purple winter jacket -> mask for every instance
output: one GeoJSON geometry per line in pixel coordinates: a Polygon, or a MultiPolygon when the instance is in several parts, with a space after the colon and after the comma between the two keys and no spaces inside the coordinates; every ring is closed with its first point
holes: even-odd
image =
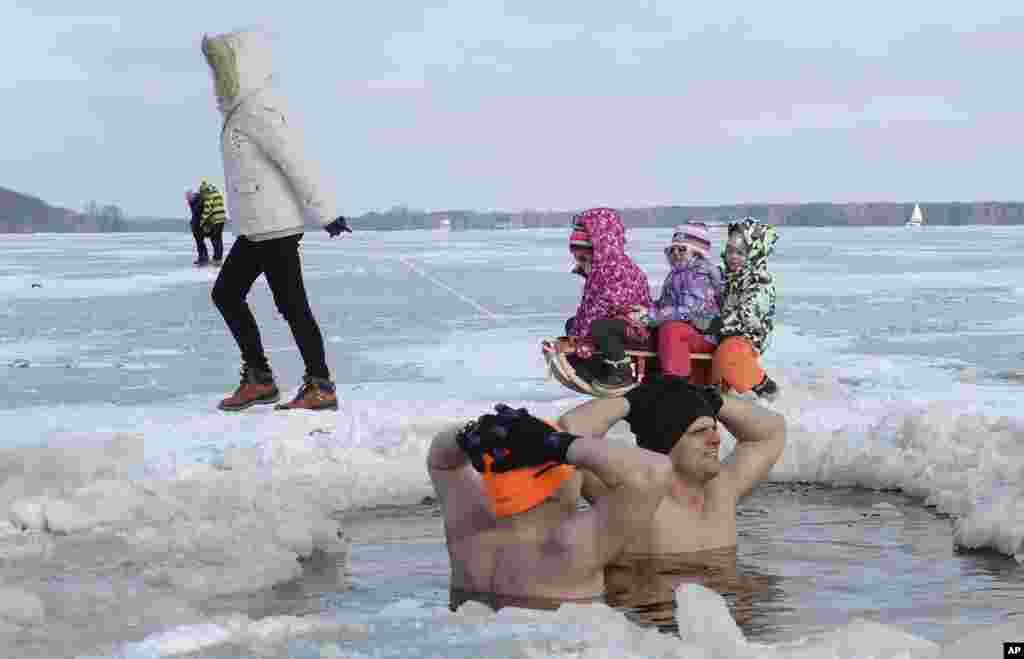
{"type": "Polygon", "coordinates": [[[671,269],[663,284],[659,298],[652,306],[649,313],[652,320],[656,324],[671,320],[688,321],[709,341],[714,344],[718,343],[717,327],[720,323],[721,311],[720,307],[724,281],[721,270],[702,257],[692,255],[686,262],[671,269]]]}

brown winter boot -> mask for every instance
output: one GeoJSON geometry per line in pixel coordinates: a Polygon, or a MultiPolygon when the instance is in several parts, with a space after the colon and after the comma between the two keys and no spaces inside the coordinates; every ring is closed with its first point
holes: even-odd
{"type": "Polygon", "coordinates": [[[244,364],[241,370],[241,383],[232,395],[222,400],[218,405],[218,409],[225,411],[240,411],[258,404],[272,404],[280,401],[280,394],[271,372],[258,369],[244,364]]]}
{"type": "Polygon", "coordinates": [[[303,379],[303,383],[293,400],[288,403],[277,405],[274,409],[281,410],[303,409],[312,410],[338,410],[338,403],[334,384],[326,379],[305,375],[303,379]]]}

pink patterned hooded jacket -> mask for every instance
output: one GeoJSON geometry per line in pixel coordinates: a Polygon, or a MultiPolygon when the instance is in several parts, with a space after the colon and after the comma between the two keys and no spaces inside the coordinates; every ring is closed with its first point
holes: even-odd
{"type": "Polygon", "coordinates": [[[615,210],[607,208],[592,208],[576,217],[576,223],[588,233],[593,246],[593,259],[591,272],[584,285],[583,296],[569,329],[569,335],[585,338],[589,336],[592,321],[603,318],[619,318],[627,321],[627,339],[631,342],[645,344],[650,338],[650,333],[644,323],[633,317],[633,307],[640,304],[646,309],[653,304],[646,275],[625,252],[625,230],[621,218],[615,210]]]}

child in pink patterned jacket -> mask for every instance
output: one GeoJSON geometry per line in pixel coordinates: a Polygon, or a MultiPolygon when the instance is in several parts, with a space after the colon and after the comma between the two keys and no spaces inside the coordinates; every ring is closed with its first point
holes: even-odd
{"type": "Polygon", "coordinates": [[[589,359],[597,352],[602,359],[594,380],[595,388],[608,390],[628,387],[634,384],[631,362],[625,353],[626,344],[648,344],[650,331],[635,311],[637,307],[650,308],[652,304],[647,277],[625,252],[625,229],[619,214],[611,208],[592,208],[576,216],[570,241],[570,249],[576,261],[576,272],[586,278],[582,299],[574,317],[566,325],[568,335],[588,340],[581,341],[577,353],[580,358],[589,359]]]}

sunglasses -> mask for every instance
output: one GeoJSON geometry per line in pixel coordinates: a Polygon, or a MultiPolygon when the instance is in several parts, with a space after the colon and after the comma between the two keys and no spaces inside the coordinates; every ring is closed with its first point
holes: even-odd
{"type": "Polygon", "coordinates": [[[678,253],[682,254],[686,254],[688,250],[685,246],[673,246],[665,249],[666,253],[671,254],[678,253]]]}

